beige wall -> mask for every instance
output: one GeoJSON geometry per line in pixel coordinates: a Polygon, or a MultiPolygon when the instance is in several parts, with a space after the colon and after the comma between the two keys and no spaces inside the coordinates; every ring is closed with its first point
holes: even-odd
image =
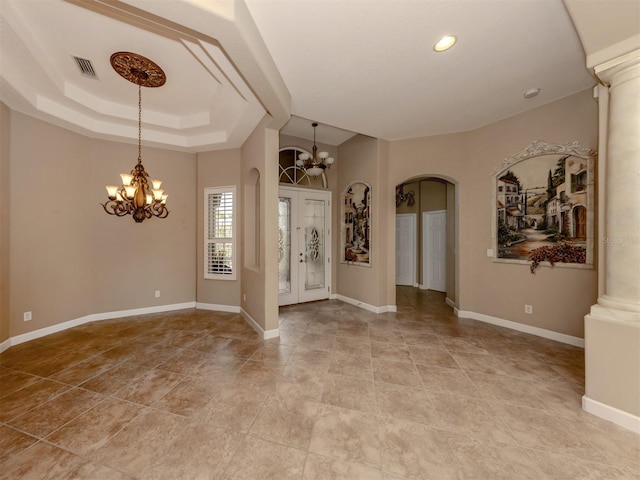
{"type": "MultiPolygon", "coordinates": [[[[576,140],[585,146],[597,149],[597,105],[591,96],[590,89],[535,109],[470,132],[392,142],[390,146],[391,161],[395,168],[389,170],[389,185],[395,185],[409,178],[432,175],[445,177],[457,183],[459,204],[458,261],[459,296],[456,300],[460,310],[478,313],[579,337],[584,336],[583,318],[596,298],[596,270],[566,268],[542,268],[534,275],[530,274],[528,266],[493,262],[486,254],[486,250],[492,247],[492,192],[491,171],[508,155],[522,150],[536,139],[552,143],[563,143],[576,140]],[[524,304],[533,305],[534,313],[530,315],[524,313],[524,304]]],[[[390,203],[385,208],[395,210],[395,206],[390,203]]]]}
{"type": "Polygon", "coordinates": [[[10,266],[10,232],[9,228],[10,218],[10,117],[10,109],[0,101],[0,343],[8,339],[10,335],[9,331],[10,317],[9,303],[10,297],[10,275],[9,270],[10,266]]]}
{"type": "Polygon", "coordinates": [[[120,173],[130,171],[137,159],[137,146],[91,139],[18,113],[11,111],[10,160],[10,247],[11,251],[9,336],[14,336],[92,314],[194,301],[195,287],[195,238],[194,212],[195,155],[143,147],[143,162],[153,178],[162,179],[169,196],[170,216],[165,220],[151,219],[137,225],[131,217],[119,218],[105,214],[99,204],[107,199],[104,185],[117,183],[120,173]],[[24,322],[22,314],[27,311],[33,312],[33,321],[24,322]],[[161,298],[154,297],[156,289],[161,291],[161,298]]]}
{"type": "MultiPolygon", "coordinates": [[[[258,170],[260,177],[260,208],[259,217],[260,241],[260,265],[258,269],[244,267],[244,256],[242,260],[242,279],[241,283],[242,309],[265,331],[278,329],[278,293],[277,280],[278,268],[277,263],[278,253],[278,132],[264,126],[269,119],[265,119],[252,133],[241,149],[241,184],[244,185],[248,178],[254,175],[253,169],[258,170]]],[[[244,225],[246,210],[243,205],[241,221],[244,225]]],[[[245,245],[243,240],[240,244],[245,245]]]]}
{"type": "MultiPolygon", "coordinates": [[[[233,149],[202,153],[197,154],[197,190],[196,247],[197,254],[196,265],[197,276],[196,280],[197,290],[196,297],[198,302],[215,305],[239,306],[241,297],[240,287],[241,283],[242,267],[240,261],[240,255],[236,251],[236,280],[216,280],[204,278],[204,188],[211,187],[236,186],[236,215],[240,217],[242,209],[240,177],[240,149],[233,149]]],[[[243,228],[240,220],[236,217],[236,250],[241,249],[243,245],[241,241],[243,228]]]]}
{"type": "MultiPolygon", "coordinates": [[[[395,255],[390,255],[388,248],[388,237],[390,229],[395,233],[395,203],[393,212],[381,205],[394,202],[395,184],[391,188],[387,182],[388,157],[387,143],[374,138],[356,135],[339,146],[340,167],[338,182],[338,197],[335,202],[339,207],[342,203],[342,195],[352,182],[365,182],[372,187],[372,220],[371,267],[342,263],[337,264],[337,294],[376,307],[382,307],[395,303],[395,286],[389,288],[388,275],[394,271],[388,271],[389,263],[387,257],[392,257],[395,263],[395,255]],[[393,298],[388,298],[392,289],[393,298]]],[[[335,260],[340,263],[342,256],[339,240],[335,260]]],[[[337,234],[342,235],[340,223],[342,219],[338,210],[337,234]]],[[[395,277],[390,280],[395,284],[395,277]]]]}

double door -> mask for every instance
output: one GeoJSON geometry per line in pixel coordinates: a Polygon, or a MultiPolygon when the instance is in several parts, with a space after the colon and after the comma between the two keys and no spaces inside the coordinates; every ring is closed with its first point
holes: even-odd
{"type": "Polygon", "coordinates": [[[278,273],[279,295],[279,305],[286,305],[330,298],[330,250],[331,246],[330,237],[331,216],[330,211],[331,191],[304,189],[292,187],[279,187],[279,264],[278,273]]]}

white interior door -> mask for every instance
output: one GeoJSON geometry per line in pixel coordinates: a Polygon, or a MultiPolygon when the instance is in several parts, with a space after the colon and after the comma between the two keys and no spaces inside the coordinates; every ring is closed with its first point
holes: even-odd
{"type": "Polygon", "coordinates": [[[398,214],[396,217],[396,285],[405,285],[414,286],[416,283],[416,234],[417,214],[398,214]]]}
{"type": "Polygon", "coordinates": [[[330,296],[330,254],[331,250],[330,233],[331,218],[330,213],[331,192],[326,191],[280,187],[279,202],[279,305],[286,305],[324,299],[330,296]]]}
{"type": "Polygon", "coordinates": [[[436,211],[434,212],[423,212],[423,276],[425,288],[446,293],[446,211],[436,211]]]}

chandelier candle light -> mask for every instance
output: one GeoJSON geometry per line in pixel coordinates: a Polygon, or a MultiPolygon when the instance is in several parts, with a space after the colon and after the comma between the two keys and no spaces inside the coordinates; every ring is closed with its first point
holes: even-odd
{"type": "Polygon", "coordinates": [[[128,81],[138,85],[138,155],[137,164],[130,174],[120,174],[122,181],[122,187],[111,185],[106,186],[109,200],[102,205],[106,213],[120,217],[131,214],[135,222],[139,223],[154,216],[160,218],[166,218],[169,213],[166,204],[168,195],[160,188],[162,182],[158,180],[151,180],[152,188],[149,187],[149,176],[141,162],[141,118],[142,114],[141,105],[141,87],[161,87],[166,81],[166,77],[162,69],[152,61],[138,54],[127,52],[116,52],[110,58],[111,64],[115,71],[128,81]]]}
{"type": "Polygon", "coordinates": [[[322,174],[324,170],[332,165],[335,160],[331,157],[330,157],[328,152],[322,151],[317,154],[317,149],[315,137],[316,128],[319,124],[314,122],[312,126],[314,130],[313,141],[312,156],[306,153],[301,153],[296,161],[296,165],[300,168],[304,169],[305,173],[311,177],[316,177],[322,174]]]}

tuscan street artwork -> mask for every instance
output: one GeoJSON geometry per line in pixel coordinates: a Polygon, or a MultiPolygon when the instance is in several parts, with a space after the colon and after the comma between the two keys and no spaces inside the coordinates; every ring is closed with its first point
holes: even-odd
{"type": "Polygon", "coordinates": [[[533,274],[541,262],[579,264],[591,263],[590,241],[588,233],[592,228],[589,224],[593,214],[588,211],[592,188],[590,170],[591,159],[565,154],[535,156],[510,165],[496,175],[496,219],[497,259],[527,261],[533,274]]]}
{"type": "Polygon", "coordinates": [[[359,182],[353,182],[345,191],[343,195],[342,210],[342,237],[343,249],[342,262],[365,266],[371,266],[371,188],[368,184],[359,182]]]}

